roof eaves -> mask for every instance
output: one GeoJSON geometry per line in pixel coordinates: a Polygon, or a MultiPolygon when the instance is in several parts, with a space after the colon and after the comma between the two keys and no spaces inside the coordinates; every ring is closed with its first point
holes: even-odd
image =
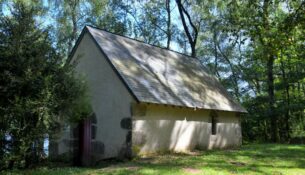
{"type": "Polygon", "coordinates": [[[247,114],[248,112],[248,111],[244,109],[240,110],[230,110],[215,108],[209,108],[195,107],[183,105],[167,104],[158,103],[150,102],[139,102],[142,104],[154,105],[159,106],[165,106],[177,108],[191,109],[196,110],[213,110],[227,112],[233,112],[247,114]]]}

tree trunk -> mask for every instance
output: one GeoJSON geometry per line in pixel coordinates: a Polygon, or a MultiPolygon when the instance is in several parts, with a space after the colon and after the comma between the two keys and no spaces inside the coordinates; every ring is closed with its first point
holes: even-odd
{"type": "Polygon", "coordinates": [[[189,13],[188,12],[183,6],[181,2],[181,0],[176,0],[177,7],[179,12],[183,27],[188,40],[191,48],[191,56],[195,58],[196,56],[196,44],[198,35],[198,31],[199,31],[195,25],[194,24],[189,13]],[[189,27],[186,22],[185,16],[186,16],[188,21],[190,25],[189,27]],[[190,27],[191,27],[193,31],[192,34],[189,28],[190,27]]]}
{"type": "Polygon", "coordinates": [[[267,82],[268,88],[269,106],[269,114],[271,122],[271,138],[273,142],[278,142],[279,140],[278,121],[277,115],[275,112],[275,104],[274,85],[274,77],[273,73],[274,61],[275,60],[273,55],[269,55],[268,57],[267,66],[267,82]]]}
{"type": "Polygon", "coordinates": [[[220,79],[221,78],[218,71],[218,56],[217,45],[216,41],[217,43],[216,38],[216,34],[215,31],[213,35],[214,45],[214,50],[215,62],[214,66],[215,64],[214,69],[214,71],[218,78],[220,79]]]}
{"type": "Polygon", "coordinates": [[[196,53],[195,44],[191,44],[191,56],[195,58],[196,57],[196,53]]]}
{"type": "Polygon", "coordinates": [[[285,93],[283,95],[285,96],[286,106],[287,104],[285,111],[285,131],[286,129],[285,134],[286,140],[287,142],[290,138],[290,126],[289,122],[290,118],[290,99],[289,88],[289,84],[287,78],[286,72],[285,70],[285,66],[282,60],[281,61],[281,69],[282,73],[283,81],[285,85],[285,93]]]}
{"type": "Polygon", "coordinates": [[[170,49],[171,35],[171,15],[170,4],[170,0],[166,0],[166,4],[167,18],[167,44],[166,48],[169,49],[170,49]]]}
{"type": "Polygon", "coordinates": [[[225,54],[226,53],[223,53],[219,45],[219,43],[216,44],[216,45],[219,51],[223,57],[227,62],[228,63],[232,73],[233,81],[232,79],[234,86],[234,92],[236,99],[239,99],[240,96],[239,95],[238,78],[234,69],[234,65],[232,64],[230,60],[225,54]]]}
{"type": "Polygon", "coordinates": [[[72,27],[72,31],[70,40],[68,44],[68,52],[70,52],[71,51],[73,46],[73,42],[76,40],[77,36],[77,27],[78,29],[77,22],[77,7],[79,3],[79,0],[75,0],[70,2],[71,3],[70,5],[71,11],[72,27]]]}

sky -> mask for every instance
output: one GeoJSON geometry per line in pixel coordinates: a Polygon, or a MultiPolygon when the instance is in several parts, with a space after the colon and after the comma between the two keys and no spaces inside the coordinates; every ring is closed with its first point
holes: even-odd
{"type": "MultiPolygon", "coordinates": [[[[35,19],[37,19],[37,23],[42,25],[44,27],[51,26],[56,27],[57,23],[55,17],[54,19],[55,15],[54,13],[59,9],[50,9],[52,10],[48,10],[46,14],[42,16],[39,16],[35,19]]],[[[171,1],[171,4],[170,4],[172,11],[171,10],[172,23],[176,25],[180,31],[184,31],[183,25],[182,24],[180,18],[179,12],[176,4],[175,1],[171,1]]],[[[178,43],[173,40],[171,42],[170,49],[175,51],[182,52],[183,52],[183,50],[178,44],[178,43]]],[[[3,6],[2,9],[4,15],[10,15],[10,9],[11,3],[7,3],[8,5],[3,6]]],[[[50,4],[50,0],[42,0],[43,6],[47,8],[48,8],[50,4]]],[[[230,72],[226,72],[228,73],[222,73],[221,77],[226,77],[230,76],[230,72]]],[[[164,48],[166,44],[166,40],[161,41],[161,42],[163,46],[164,48]]],[[[134,22],[134,18],[129,15],[129,19],[133,22],[134,22]]],[[[80,34],[81,30],[81,29],[85,26],[80,26],[78,33],[80,34]]],[[[242,87],[247,85],[241,82],[240,84],[242,87]]],[[[189,46],[187,50],[190,54],[190,50],[189,46]]],[[[132,5],[138,6],[136,5],[140,5],[136,3],[132,5]]],[[[56,46],[56,43],[54,42],[53,46],[56,46]]],[[[133,38],[134,36],[130,35],[132,36],[127,36],[133,38]]],[[[86,7],[82,7],[80,8],[84,8],[86,7]]],[[[82,23],[82,25],[86,24],[82,23]]]]}
{"type": "MultiPolygon", "coordinates": [[[[42,16],[37,17],[36,19],[38,24],[42,25],[43,27],[52,26],[57,26],[55,17],[54,19],[55,14],[53,8],[52,10],[48,10],[46,14],[42,16]]],[[[173,24],[176,24],[179,30],[183,31],[184,30],[180,20],[179,13],[175,2],[173,1],[172,0],[170,5],[172,9],[171,14],[172,19],[171,19],[173,24]]],[[[4,3],[6,4],[2,6],[2,11],[4,15],[11,15],[10,10],[12,3],[4,3]]],[[[175,41],[171,41],[171,45],[170,46],[171,50],[177,51],[179,52],[183,52],[183,51],[175,41]]],[[[42,0],[43,6],[46,8],[48,8],[50,4],[51,3],[47,0],[42,0]]],[[[165,40],[161,42],[164,47],[165,47],[166,43],[166,40],[165,40]]],[[[131,21],[135,21],[134,20],[129,14],[129,18],[131,21]]],[[[81,29],[79,29],[78,33],[80,34],[82,28],[85,26],[81,26],[81,29]]],[[[134,36],[127,36],[130,37],[134,38],[134,36]]],[[[190,52],[190,49],[187,50],[190,52]]],[[[137,4],[138,3],[134,4],[137,5],[137,4]]]]}

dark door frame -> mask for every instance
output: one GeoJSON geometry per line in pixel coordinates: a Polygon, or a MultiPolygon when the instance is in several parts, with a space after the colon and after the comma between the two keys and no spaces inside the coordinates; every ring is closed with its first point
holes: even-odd
{"type": "Polygon", "coordinates": [[[91,120],[92,119],[88,118],[81,121],[79,129],[80,129],[79,136],[79,164],[83,166],[87,166],[90,165],[91,151],[91,132],[92,134],[91,127],[91,120]]]}

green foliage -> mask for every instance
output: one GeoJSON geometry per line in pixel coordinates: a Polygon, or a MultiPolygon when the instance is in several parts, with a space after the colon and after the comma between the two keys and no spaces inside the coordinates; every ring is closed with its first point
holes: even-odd
{"type": "MultiPolygon", "coordinates": [[[[81,30],[87,23],[113,32],[130,36],[155,45],[164,46],[188,53],[192,50],[180,20],[176,2],[172,0],[164,1],[159,0],[147,1],[93,0],[52,0],[46,5],[45,1],[10,1],[0,0],[0,139],[0,166],[11,167],[23,167],[39,160],[44,156],[42,147],[44,138],[60,128],[63,123],[76,121],[87,115],[91,111],[85,80],[77,77],[73,71],[74,65],[65,65],[65,59],[72,48],[81,30]]],[[[187,28],[192,29],[190,21],[196,22],[196,27],[192,31],[198,28],[198,37],[195,43],[194,55],[210,68],[211,72],[215,74],[234,97],[244,105],[249,113],[242,116],[243,135],[246,140],[270,140],[287,142],[294,137],[304,137],[305,131],[305,64],[304,60],[305,54],[305,19],[304,15],[305,7],[304,1],[298,0],[294,1],[256,0],[252,1],[238,0],[212,0],[202,1],[181,1],[183,6],[190,16],[186,23],[187,28]]]]}
{"type": "Polygon", "coordinates": [[[37,24],[35,19],[42,9],[38,6],[27,4],[17,0],[11,7],[11,15],[1,16],[0,21],[0,112],[1,116],[0,125],[0,169],[17,167],[18,168],[27,167],[34,163],[38,162],[44,157],[43,144],[46,135],[52,135],[54,130],[58,129],[62,122],[76,120],[87,115],[90,111],[90,106],[87,100],[81,101],[86,98],[86,88],[83,82],[79,81],[74,75],[72,65],[63,66],[64,62],[52,46],[47,29],[43,29],[37,24]]]}
{"type": "Polygon", "coordinates": [[[44,167],[32,170],[10,172],[13,174],[40,174],[53,175],[79,174],[116,175],[130,175],[137,174],[146,175],[157,174],[180,175],[190,174],[229,175],[245,174],[254,175],[279,174],[287,175],[296,174],[305,174],[305,158],[305,147],[300,145],[261,144],[242,145],[241,149],[235,150],[222,150],[204,151],[196,152],[195,155],[191,154],[167,154],[151,156],[146,158],[138,158],[128,162],[112,164],[106,163],[98,167],[85,168],[67,167],[53,167],[55,168],[44,167]]]}
{"type": "Polygon", "coordinates": [[[85,25],[91,25],[99,27],[104,29],[108,31],[114,32],[119,34],[123,34],[127,32],[127,27],[131,22],[125,17],[127,9],[127,5],[123,1],[111,0],[49,0],[48,8],[55,25],[52,28],[53,34],[56,36],[53,38],[57,47],[56,47],[60,54],[66,57],[70,53],[75,42],[78,36],[85,25]]]}
{"type": "Polygon", "coordinates": [[[254,96],[246,96],[242,100],[249,110],[249,114],[244,121],[244,125],[249,126],[245,132],[246,136],[255,130],[253,140],[258,138],[268,140],[288,142],[295,129],[299,131],[304,131],[304,103],[305,95],[303,78],[305,74],[303,55],[305,50],[298,49],[304,47],[304,18],[301,14],[305,9],[305,4],[301,1],[296,1],[292,2],[288,1],[231,1],[228,5],[228,13],[229,31],[233,32],[233,36],[240,37],[248,39],[248,43],[243,45],[249,50],[247,55],[244,59],[245,63],[241,66],[244,76],[249,84],[253,87],[254,96]]]}
{"type": "Polygon", "coordinates": [[[305,8],[305,3],[302,1],[252,1],[234,0],[232,1],[204,1],[194,8],[200,14],[204,24],[204,30],[201,31],[200,36],[201,44],[197,46],[197,54],[205,64],[209,66],[212,71],[221,81],[233,96],[245,106],[249,113],[243,116],[243,133],[245,139],[254,140],[278,141],[289,142],[290,138],[299,135],[305,131],[304,124],[304,106],[305,93],[304,89],[305,85],[303,80],[305,76],[304,63],[304,15],[301,15],[305,8]]]}
{"type": "MultiPolygon", "coordinates": [[[[214,0],[202,1],[190,0],[188,1],[181,1],[184,8],[190,15],[190,21],[194,22],[198,31],[198,36],[195,46],[195,54],[214,73],[233,96],[246,107],[249,113],[243,117],[243,130],[244,138],[252,140],[268,140],[289,142],[290,138],[303,134],[305,129],[304,109],[305,103],[304,64],[304,42],[305,38],[304,29],[305,20],[303,15],[305,4],[302,0],[292,1],[258,0],[251,1],[239,0],[214,0]]],[[[151,1],[85,0],[62,1],[58,0],[52,11],[57,22],[53,29],[58,33],[55,38],[59,53],[67,55],[81,28],[88,23],[116,33],[127,35],[154,45],[165,46],[166,41],[171,44],[166,47],[188,53],[192,50],[181,21],[176,1],[169,0],[169,14],[166,8],[166,1],[155,0],[151,1]]],[[[189,21],[185,26],[190,29],[190,33],[194,32],[189,21]]]]}

